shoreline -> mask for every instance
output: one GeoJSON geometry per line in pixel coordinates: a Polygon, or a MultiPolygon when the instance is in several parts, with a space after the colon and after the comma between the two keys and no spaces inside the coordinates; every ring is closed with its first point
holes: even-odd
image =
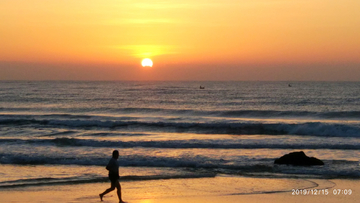
{"type": "MultiPolygon", "coordinates": [[[[224,203],[241,202],[248,202],[252,203],[259,202],[305,202],[305,201],[330,203],[341,202],[356,202],[360,197],[360,180],[340,179],[295,179],[255,178],[232,176],[221,176],[213,178],[187,179],[178,180],[174,179],[162,180],[121,182],[123,199],[129,203],[169,203],[188,202],[211,203],[220,202],[224,203]],[[318,191],[317,195],[310,192],[306,194],[300,192],[296,195],[296,189],[310,191],[318,191]],[[352,194],[344,194],[345,191],[351,190],[352,194]],[[329,193],[320,192],[325,190],[329,193]],[[334,194],[335,189],[338,194],[334,194]]],[[[79,203],[84,202],[100,202],[98,194],[109,187],[111,183],[92,183],[89,184],[60,185],[16,188],[0,190],[0,194],[2,202],[25,202],[29,203],[44,202],[54,203],[59,202],[79,203]]],[[[111,202],[117,202],[116,192],[112,191],[109,195],[104,197],[104,203],[111,202]]]]}

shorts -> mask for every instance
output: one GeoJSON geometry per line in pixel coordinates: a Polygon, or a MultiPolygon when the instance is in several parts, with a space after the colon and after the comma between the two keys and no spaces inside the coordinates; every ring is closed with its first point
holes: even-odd
{"type": "Polygon", "coordinates": [[[116,184],[114,183],[118,182],[119,176],[118,174],[109,174],[109,178],[112,184],[116,184]]]}

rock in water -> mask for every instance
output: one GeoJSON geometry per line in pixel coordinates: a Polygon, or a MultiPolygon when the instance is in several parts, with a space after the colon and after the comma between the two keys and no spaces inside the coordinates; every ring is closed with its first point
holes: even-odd
{"type": "Polygon", "coordinates": [[[293,152],[285,155],[279,158],[274,161],[274,164],[288,164],[296,166],[305,166],[320,165],[324,165],[324,162],[316,158],[306,156],[304,152],[302,151],[298,152],[293,152]]]}

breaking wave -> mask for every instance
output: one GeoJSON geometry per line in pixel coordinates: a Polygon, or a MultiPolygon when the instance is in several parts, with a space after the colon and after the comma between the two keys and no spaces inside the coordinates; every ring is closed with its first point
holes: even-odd
{"type": "Polygon", "coordinates": [[[197,140],[199,139],[183,140],[150,141],[119,141],[107,140],[85,139],[76,138],[58,137],[60,138],[48,139],[0,139],[0,144],[8,144],[12,143],[21,144],[31,144],[32,146],[39,145],[51,145],[59,147],[75,146],[78,147],[101,147],[124,148],[134,148],[138,147],[149,148],[155,148],[186,149],[190,148],[207,149],[323,149],[346,150],[358,150],[360,147],[359,143],[350,143],[352,142],[344,143],[331,142],[315,143],[306,143],[290,142],[286,143],[275,140],[246,140],[223,141],[207,139],[197,140]]]}
{"type": "Polygon", "coordinates": [[[278,135],[307,135],[314,136],[337,137],[360,137],[360,125],[357,123],[348,123],[344,122],[340,123],[334,122],[300,122],[296,123],[282,122],[239,121],[227,120],[211,120],[203,123],[200,118],[193,121],[179,121],[176,119],[146,120],[141,120],[138,118],[107,118],[97,117],[89,119],[73,119],[60,117],[48,118],[32,116],[0,116],[0,125],[7,126],[21,126],[25,125],[46,127],[86,129],[91,128],[119,129],[131,127],[135,129],[150,129],[159,132],[167,132],[167,131],[215,134],[251,135],[255,134],[278,135]]]}
{"type": "MultiPolygon", "coordinates": [[[[237,162],[198,156],[190,158],[188,157],[167,157],[135,156],[121,156],[119,162],[122,167],[151,167],[174,168],[180,168],[195,172],[194,175],[174,175],[143,177],[133,176],[123,177],[124,180],[146,180],[159,179],[182,178],[213,177],[218,173],[223,174],[253,176],[288,177],[292,175],[297,176],[297,175],[320,176],[317,178],[360,178],[359,165],[358,161],[340,160],[324,160],[325,166],[301,167],[297,166],[277,165],[273,163],[274,159],[269,158],[263,159],[244,159],[237,162]]],[[[96,157],[63,157],[60,155],[57,157],[51,157],[43,155],[25,157],[21,155],[0,154],[0,164],[25,165],[68,165],[91,166],[104,166],[108,162],[104,158],[96,157]]],[[[45,179],[46,184],[54,182],[57,184],[68,183],[71,181],[74,183],[102,182],[107,179],[97,177],[96,179],[59,180],[45,179]]],[[[13,182],[0,185],[0,187],[12,187],[7,185],[17,184],[13,182]]],[[[31,180],[28,184],[32,184],[31,180]]]]}

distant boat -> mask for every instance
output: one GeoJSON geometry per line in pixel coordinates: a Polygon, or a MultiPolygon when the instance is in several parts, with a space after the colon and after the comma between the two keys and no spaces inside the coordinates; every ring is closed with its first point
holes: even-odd
{"type": "Polygon", "coordinates": [[[200,86],[200,89],[205,89],[205,87],[204,86],[200,86]]]}
{"type": "Polygon", "coordinates": [[[288,84],[288,87],[292,87],[292,85],[290,84],[288,84]]]}

